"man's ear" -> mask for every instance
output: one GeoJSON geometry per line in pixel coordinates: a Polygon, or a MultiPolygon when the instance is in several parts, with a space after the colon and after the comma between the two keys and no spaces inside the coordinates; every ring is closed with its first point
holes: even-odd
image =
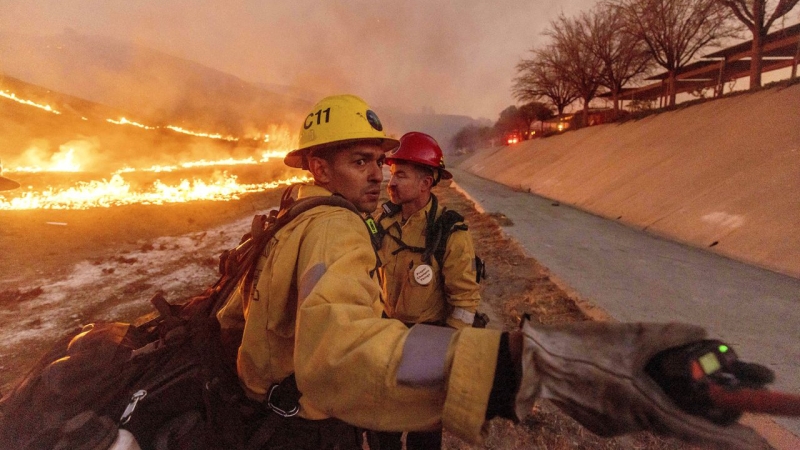
{"type": "Polygon", "coordinates": [[[331,167],[327,160],[319,157],[311,156],[308,159],[309,170],[317,184],[325,185],[331,182],[331,167]]]}
{"type": "Polygon", "coordinates": [[[434,177],[431,175],[426,174],[421,178],[423,190],[429,191],[431,190],[434,184],[434,177]]]}

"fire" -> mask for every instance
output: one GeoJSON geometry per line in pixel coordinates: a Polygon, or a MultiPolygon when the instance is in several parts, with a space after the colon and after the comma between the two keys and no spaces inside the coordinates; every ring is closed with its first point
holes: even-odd
{"type": "MultiPolygon", "coordinates": [[[[117,120],[113,119],[106,119],[106,122],[118,125],[129,125],[144,129],[151,130],[162,128],[168,129],[178,133],[199,137],[224,140],[232,142],[237,142],[240,138],[229,135],[224,135],[220,133],[193,131],[177,126],[172,125],[160,126],[150,126],[122,117],[117,120]]],[[[60,114],[62,113],[45,104],[41,104],[18,97],[15,93],[7,90],[0,90],[0,96],[7,98],[16,102],[36,107],[55,114],[60,114]]],[[[267,143],[271,142],[270,134],[264,133],[262,138],[260,133],[253,139],[267,143]]],[[[81,119],[85,121],[90,120],[82,116],[81,119]]]]}
{"type": "Polygon", "coordinates": [[[75,187],[60,189],[49,188],[39,192],[27,192],[18,197],[7,200],[0,196],[0,210],[61,209],[84,209],[138,204],[157,205],[201,200],[224,201],[239,199],[242,194],[275,188],[284,185],[309,181],[306,177],[294,177],[270,182],[246,184],[238,183],[236,176],[225,173],[209,183],[196,178],[191,180],[183,179],[176,184],[167,184],[157,180],[147,189],[138,191],[120,174],[113,175],[110,180],[82,182],[75,187]]]}
{"type": "Polygon", "coordinates": [[[117,120],[110,119],[106,119],[106,121],[114,124],[121,125],[130,125],[149,130],[155,129],[158,127],[153,127],[144,125],[136,122],[127,120],[124,116],[117,121],[117,120]]]}
{"type": "Polygon", "coordinates": [[[68,172],[76,172],[80,171],[80,164],[74,161],[75,158],[74,153],[74,149],[71,148],[70,147],[66,153],[57,153],[53,158],[54,165],[52,166],[51,171],[68,172]]]}
{"type": "Polygon", "coordinates": [[[288,151],[272,150],[262,152],[262,156],[259,161],[252,157],[240,159],[231,158],[216,160],[203,160],[193,161],[172,165],[155,165],[148,167],[138,169],[126,166],[112,173],[117,174],[136,172],[172,172],[183,169],[187,169],[201,167],[226,166],[247,165],[255,165],[269,160],[275,158],[283,159],[288,151]]]}
{"type": "Polygon", "coordinates": [[[283,159],[288,152],[287,151],[273,150],[270,150],[262,152],[262,156],[260,162],[265,162],[269,160],[274,158],[283,159]]]}
{"type": "MultiPolygon", "coordinates": [[[[209,133],[192,131],[176,126],[168,125],[163,127],[170,130],[180,133],[194,136],[215,139],[220,139],[228,141],[235,142],[240,139],[229,135],[225,136],[219,133],[209,133]]],[[[150,126],[126,119],[124,116],[118,120],[110,119],[106,119],[107,122],[119,125],[130,125],[149,130],[157,129],[162,127],[150,126]]]]}
{"type": "Polygon", "coordinates": [[[11,167],[7,169],[8,172],[29,173],[52,172],[77,172],[81,171],[81,166],[76,160],[75,149],[62,147],[61,150],[53,154],[48,165],[22,166],[11,167]]]}
{"type": "MultiPolygon", "coordinates": [[[[83,209],[140,204],[154,205],[201,200],[224,201],[239,199],[243,194],[260,191],[294,183],[309,181],[309,178],[296,176],[269,182],[240,183],[237,176],[215,170],[210,179],[190,178],[181,178],[173,182],[164,182],[159,179],[145,185],[133,183],[125,178],[125,174],[142,173],[166,174],[183,170],[206,170],[221,167],[254,166],[275,158],[283,158],[288,151],[282,150],[264,150],[259,160],[254,157],[188,161],[173,165],[154,165],[142,168],[124,167],[113,172],[110,179],[79,181],[73,187],[57,188],[51,186],[38,190],[29,187],[27,191],[10,191],[0,195],[0,210],[61,209],[83,209]]],[[[80,167],[73,148],[62,147],[61,151],[51,156],[48,166],[16,167],[9,171],[34,173],[47,172],[80,172],[80,167]]]]}
{"type": "Polygon", "coordinates": [[[219,160],[214,160],[210,161],[206,160],[193,161],[182,163],[175,165],[155,165],[145,168],[138,169],[129,167],[125,167],[114,172],[114,174],[137,172],[153,172],[157,173],[162,172],[173,172],[178,170],[199,167],[226,166],[241,165],[253,165],[258,163],[254,158],[250,157],[251,158],[239,159],[230,158],[219,160]]]}
{"type": "Polygon", "coordinates": [[[0,96],[4,97],[17,102],[23,104],[36,107],[54,114],[62,114],[48,105],[36,103],[35,102],[17,97],[15,93],[5,90],[0,91],[0,96]]]}
{"type": "Polygon", "coordinates": [[[211,134],[211,133],[196,132],[185,129],[177,126],[167,125],[165,128],[172,130],[176,132],[194,136],[215,139],[220,139],[228,141],[238,141],[239,139],[235,137],[231,136],[224,136],[220,134],[215,133],[211,134]]]}
{"type": "MultiPolygon", "coordinates": [[[[168,152],[161,154],[155,149],[151,154],[162,161],[170,157],[169,164],[160,164],[158,159],[142,163],[141,157],[137,166],[107,167],[114,149],[101,148],[102,140],[89,136],[61,144],[55,152],[51,151],[51,142],[35,140],[26,150],[17,153],[16,166],[6,166],[7,171],[17,173],[16,179],[24,187],[0,193],[0,210],[63,209],[83,209],[140,204],[154,205],[201,200],[223,201],[239,199],[243,194],[276,188],[282,185],[309,181],[306,177],[283,175],[283,179],[266,181],[259,165],[269,162],[266,166],[275,165],[274,159],[283,160],[289,149],[296,148],[298,137],[285,126],[272,124],[265,130],[249,130],[243,133],[242,140],[253,141],[243,145],[219,147],[226,153],[249,151],[251,156],[237,157],[222,155],[205,159],[196,159],[175,163],[173,158],[180,160],[178,155],[168,152]]],[[[123,117],[104,120],[111,124],[137,127],[146,130],[170,130],[174,132],[198,137],[236,142],[241,138],[225,134],[195,131],[172,125],[145,124],[123,117]]],[[[62,114],[50,106],[23,99],[9,91],[0,91],[0,96],[56,114],[62,114]]],[[[86,121],[95,120],[78,114],[76,118],[86,121]]],[[[275,170],[269,171],[275,178],[275,170]]]]}

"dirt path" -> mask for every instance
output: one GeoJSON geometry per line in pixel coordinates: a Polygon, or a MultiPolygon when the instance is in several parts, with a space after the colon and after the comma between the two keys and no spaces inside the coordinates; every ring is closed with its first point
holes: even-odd
{"type": "MultiPolygon", "coordinates": [[[[216,279],[217,254],[237,243],[255,211],[267,209],[278,203],[279,191],[248,196],[235,202],[210,202],[152,207],[143,206],[85,211],[49,211],[3,215],[0,243],[3,259],[0,273],[0,337],[5,344],[0,351],[0,392],[4,392],[61,336],[80,325],[99,319],[130,321],[152,310],[147,301],[159,288],[167,291],[169,300],[178,300],[196,294],[216,279]]],[[[488,279],[484,282],[482,310],[491,315],[491,328],[512,329],[517,327],[521,316],[527,313],[543,323],[557,323],[589,320],[571,296],[555,283],[546,269],[524,254],[516,243],[503,234],[497,222],[507,220],[501,212],[487,214],[477,213],[472,203],[454,189],[444,185],[435,190],[443,204],[464,214],[477,247],[478,254],[487,261],[488,279]]],[[[616,439],[602,439],[593,435],[546,403],[536,408],[534,415],[520,424],[498,419],[490,423],[490,434],[485,446],[471,446],[445,433],[445,449],[516,449],[521,448],[574,449],[682,449],[687,447],[672,441],[664,441],[644,433],[616,439]]]]}

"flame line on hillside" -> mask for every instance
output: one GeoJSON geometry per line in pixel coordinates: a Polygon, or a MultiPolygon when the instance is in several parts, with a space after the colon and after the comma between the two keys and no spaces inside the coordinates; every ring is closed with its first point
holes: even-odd
{"type": "Polygon", "coordinates": [[[5,90],[0,90],[0,96],[4,97],[19,103],[39,108],[57,115],[62,114],[48,105],[35,103],[35,102],[17,97],[15,93],[5,90]]]}
{"type": "Polygon", "coordinates": [[[284,158],[288,152],[279,150],[263,151],[260,161],[250,157],[241,159],[229,158],[218,160],[204,160],[192,161],[171,165],[155,165],[145,168],[135,168],[127,166],[112,172],[112,175],[136,172],[153,172],[157,173],[164,172],[173,172],[182,169],[187,169],[199,167],[227,166],[242,165],[254,165],[266,162],[273,158],[284,158]]]}
{"type": "Polygon", "coordinates": [[[129,120],[122,116],[118,121],[111,119],[106,119],[106,121],[113,124],[122,125],[130,125],[149,130],[155,129],[158,127],[153,127],[145,125],[129,120]]]}
{"type": "Polygon", "coordinates": [[[184,179],[175,185],[168,185],[157,180],[152,184],[152,188],[146,191],[135,192],[120,174],[113,175],[110,180],[79,182],[76,187],[56,190],[49,188],[41,192],[27,192],[8,200],[4,199],[4,195],[0,195],[0,210],[61,209],[83,209],[129,205],[134,204],[157,205],[203,200],[219,201],[238,200],[242,194],[277,188],[284,185],[307,182],[309,177],[296,177],[264,183],[238,184],[236,176],[225,173],[221,179],[208,183],[198,179],[188,180],[184,179]]]}
{"type": "Polygon", "coordinates": [[[165,128],[172,130],[179,133],[200,137],[203,137],[215,139],[220,139],[228,141],[235,142],[239,140],[238,138],[231,136],[223,136],[217,133],[213,134],[198,132],[187,130],[183,128],[171,125],[167,125],[165,128]]]}

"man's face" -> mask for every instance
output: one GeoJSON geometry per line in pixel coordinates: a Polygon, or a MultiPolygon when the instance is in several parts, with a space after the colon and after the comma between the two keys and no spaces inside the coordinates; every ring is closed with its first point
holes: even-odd
{"type": "Polygon", "coordinates": [[[393,203],[400,205],[414,201],[425,195],[426,190],[425,179],[426,175],[411,163],[396,161],[390,166],[391,174],[387,188],[390,199],[393,203]]]}
{"type": "Polygon", "coordinates": [[[361,211],[367,213],[372,213],[377,207],[380,195],[380,186],[383,179],[382,167],[385,159],[384,151],[380,146],[372,144],[358,144],[337,151],[333,156],[329,168],[329,178],[327,186],[331,192],[339,194],[351,202],[361,211]]]}

